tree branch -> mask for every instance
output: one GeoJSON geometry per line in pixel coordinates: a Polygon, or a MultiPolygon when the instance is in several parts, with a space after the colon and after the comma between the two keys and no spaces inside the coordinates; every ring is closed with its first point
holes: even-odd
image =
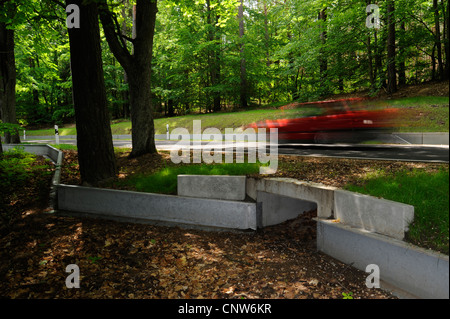
{"type": "Polygon", "coordinates": [[[424,25],[427,30],[434,36],[435,35],[434,33],[427,25],[423,20],[417,17],[410,13],[408,15],[415,20],[424,25]]]}
{"type": "Polygon", "coordinates": [[[107,0],[100,0],[98,5],[98,9],[100,18],[105,34],[106,39],[112,52],[124,69],[128,73],[132,63],[132,56],[128,50],[122,34],[121,34],[117,19],[114,17],[108,7],[107,0]]]}

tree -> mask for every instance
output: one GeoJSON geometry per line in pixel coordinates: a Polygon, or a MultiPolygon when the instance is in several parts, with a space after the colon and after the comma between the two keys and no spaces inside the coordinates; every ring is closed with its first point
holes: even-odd
{"type": "Polygon", "coordinates": [[[211,45],[211,47],[208,53],[208,64],[210,72],[210,83],[213,90],[213,111],[220,111],[221,107],[221,97],[218,91],[216,86],[220,84],[221,77],[220,58],[220,36],[217,25],[218,25],[219,15],[212,10],[210,0],[206,0],[207,20],[208,36],[208,40],[211,45]]]}
{"type": "Polygon", "coordinates": [[[119,23],[113,13],[109,8],[106,0],[99,0],[100,5],[99,8],[100,17],[108,44],[112,52],[124,69],[126,73],[129,86],[130,102],[130,111],[132,126],[132,151],[129,157],[137,157],[146,154],[151,154],[157,152],[155,144],[152,97],[151,90],[151,83],[153,40],[157,10],[157,0],[137,0],[136,9],[136,38],[130,38],[122,34],[119,23]],[[130,41],[133,45],[133,53],[129,52],[126,41],[130,41]]]}
{"type": "Polygon", "coordinates": [[[438,69],[438,78],[443,80],[444,76],[444,68],[442,56],[442,48],[441,39],[440,24],[439,11],[438,0],[433,0],[434,19],[435,25],[434,23],[435,31],[435,45],[437,49],[438,69]]]}
{"type": "MultiPolygon", "coordinates": [[[[0,17],[0,108],[1,120],[5,123],[17,124],[16,113],[16,98],[15,94],[16,78],[15,53],[14,52],[15,47],[14,36],[14,20],[17,10],[15,3],[5,0],[1,0],[0,3],[1,12],[0,17]]],[[[17,130],[15,133],[5,132],[5,143],[20,143],[20,139],[17,130]]]]}
{"type": "Polygon", "coordinates": [[[396,54],[396,39],[395,24],[396,26],[395,19],[395,9],[394,0],[388,0],[387,5],[387,21],[388,27],[387,50],[387,82],[388,80],[387,86],[387,90],[389,94],[395,93],[397,90],[397,81],[395,60],[396,54]]]}
{"type": "Polygon", "coordinates": [[[441,5],[443,13],[443,40],[444,44],[445,60],[444,75],[444,79],[448,79],[450,70],[449,65],[449,61],[448,61],[450,53],[449,34],[449,23],[450,25],[449,16],[449,9],[448,5],[449,1],[441,0],[441,5]],[[446,5],[447,3],[447,7],[446,9],[446,5]]]}
{"type": "MultiPolygon", "coordinates": [[[[326,9],[322,9],[321,11],[320,9],[318,16],[318,20],[322,21],[322,25],[321,28],[322,30],[320,34],[321,47],[324,48],[326,47],[326,43],[327,35],[326,26],[327,16],[326,9]]],[[[326,55],[324,51],[325,50],[321,50],[320,55],[320,73],[321,83],[324,84],[326,80],[328,67],[328,63],[326,55]]]]}
{"type": "Polygon", "coordinates": [[[240,3],[238,9],[239,31],[239,37],[241,42],[239,46],[240,48],[240,77],[241,81],[240,86],[240,106],[245,109],[248,105],[248,84],[247,77],[246,60],[244,54],[244,45],[243,40],[245,31],[244,26],[244,6],[243,4],[244,0],[240,0],[240,3]]]}
{"type": "Polygon", "coordinates": [[[108,114],[104,78],[101,55],[100,37],[97,4],[93,2],[86,4],[84,0],[66,0],[66,5],[74,4],[78,6],[80,11],[80,28],[69,28],[70,53],[73,87],[73,100],[75,111],[77,134],[78,157],[82,182],[95,185],[107,179],[115,177],[116,171],[116,165],[109,118],[108,114]]]}

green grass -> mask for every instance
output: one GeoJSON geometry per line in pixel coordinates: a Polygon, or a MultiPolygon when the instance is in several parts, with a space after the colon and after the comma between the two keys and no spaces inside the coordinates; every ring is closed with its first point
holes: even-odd
{"type": "MultiPolygon", "coordinates": [[[[202,120],[202,130],[209,127],[219,128],[224,134],[224,128],[240,128],[258,121],[286,118],[295,118],[315,115],[320,113],[319,109],[312,107],[304,107],[306,108],[289,109],[283,110],[279,108],[275,108],[237,111],[238,112],[187,115],[169,118],[162,118],[154,120],[156,134],[166,134],[166,124],[169,124],[170,131],[176,128],[185,128],[192,132],[193,120],[202,120]]],[[[391,100],[366,101],[361,104],[370,107],[394,107],[403,109],[407,112],[401,120],[405,125],[398,130],[404,132],[449,132],[449,97],[415,97],[391,100]]],[[[124,135],[131,134],[131,121],[121,121],[111,125],[112,134],[117,135],[124,135]]],[[[54,128],[43,130],[30,130],[25,133],[29,136],[41,136],[54,135],[54,128]]],[[[59,130],[60,136],[76,135],[76,127],[70,127],[66,128],[62,127],[59,130]]]]}
{"type": "Polygon", "coordinates": [[[425,97],[404,98],[388,101],[380,101],[376,103],[382,105],[387,102],[390,107],[402,109],[405,112],[401,119],[403,126],[400,127],[398,131],[403,132],[449,132],[449,97],[438,97],[429,96],[425,97]]]}
{"type": "Polygon", "coordinates": [[[60,150],[77,150],[77,146],[76,145],[68,144],[58,144],[60,145],[55,144],[51,144],[49,145],[60,150]]]}
{"type": "Polygon", "coordinates": [[[415,215],[413,223],[410,226],[407,236],[407,241],[422,247],[430,248],[449,255],[449,171],[443,169],[434,173],[426,172],[418,170],[404,171],[393,176],[385,173],[381,171],[375,175],[367,178],[362,186],[349,185],[345,188],[348,190],[403,203],[413,205],[415,209],[415,215]]]}
{"type": "MultiPolygon", "coordinates": [[[[55,132],[54,128],[49,128],[51,129],[30,130],[26,130],[26,136],[54,136],[55,132]]],[[[75,127],[71,127],[65,128],[61,127],[58,129],[60,137],[61,136],[76,135],[76,129],[75,127]]]]}
{"type": "Polygon", "coordinates": [[[183,166],[167,167],[156,173],[151,175],[141,174],[132,175],[124,180],[115,183],[119,186],[127,186],[131,187],[137,191],[164,194],[177,194],[177,175],[243,175],[259,173],[260,164],[244,163],[234,163],[232,164],[211,164],[187,165],[183,166]]]}

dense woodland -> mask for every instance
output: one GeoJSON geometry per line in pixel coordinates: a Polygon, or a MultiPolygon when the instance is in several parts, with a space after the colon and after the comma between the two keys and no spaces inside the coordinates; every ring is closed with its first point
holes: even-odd
{"type": "MultiPolygon", "coordinates": [[[[305,101],[322,97],[328,94],[367,89],[373,91],[388,89],[389,68],[393,65],[397,85],[408,84],[438,79],[448,76],[448,1],[403,0],[374,2],[380,7],[380,28],[367,28],[366,23],[366,6],[374,1],[275,0],[187,0],[183,1],[159,0],[153,52],[151,89],[155,113],[170,116],[192,112],[212,112],[224,109],[295,100],[305,101]]],[[[3,28],[14,27],[17,77],[17,116],[22,124],[34,124],[73,121],[74,117],[68,31],[65,24],[66,12],[53,1],[20,1],[15,12],[6,12],[3,0],[3,28]]],[[[128,80],[123,68],[109,48],[102,29],[102,56],[108,105],[113,118],[129,118],[129,103],[128,80]]],[[[125,40],[133,38],[133,0],[108,1],[125,40]]],[[[131,40],[126,44],[131,52],[131,40]]]]}
{"type": "MultiPolygon", "coordinates": [[[[14,135],[5,130],[8,122],[31,126],[76,122],[82,155],[83,125],[87,134],[110,138],[109,119],[130,118],[133,126],[133,156],[155,152],[153,118],[200,112],[216,112],[290,101],[308,101],[339,93],[362,91],[374,94],[382,90],[393,94],[401,85],[448,79],[449,27],[448,1],[439,0],[202,0],[90,0],[0,0],[0,107],[6,142],[14,142],[14,135]],[[80,7],[80,28],[68,28],[66,20],[71,11],[65,11],[71,3],[80,7]],[[376,5],[374,9],[367,11],[367,5],[376,5]]],[[[110,152],[112,143],[86,146],[87,148],[104,147],[110,152]]],[[[113,161],[110,156],[104,162],[113,161]]]]}

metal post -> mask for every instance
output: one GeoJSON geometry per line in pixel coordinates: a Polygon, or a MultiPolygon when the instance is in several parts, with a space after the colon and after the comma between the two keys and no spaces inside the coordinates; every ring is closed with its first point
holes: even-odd
{"type": "Polygon", "coordinates": [[[58,126],[56,125],[54,126],[55,130],[55,135],[56,145],[59,145],[59,135],[58,126]]]}

